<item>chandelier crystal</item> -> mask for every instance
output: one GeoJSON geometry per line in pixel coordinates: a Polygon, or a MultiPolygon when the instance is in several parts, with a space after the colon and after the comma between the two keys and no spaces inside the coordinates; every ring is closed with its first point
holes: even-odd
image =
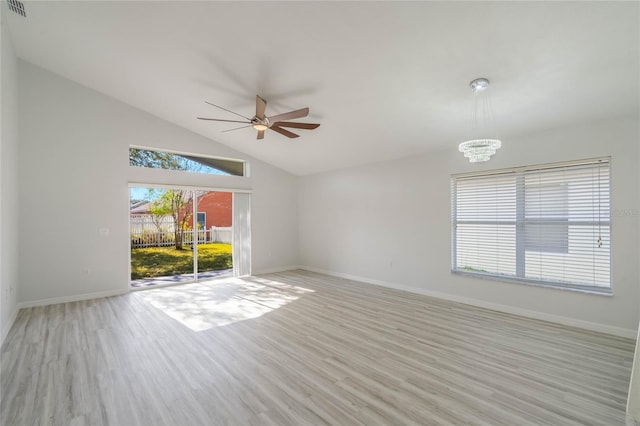
{"type": "Polygon", "coordinates": [[[497,139],[478,139],[474,140],[471,140],[464,142],[459,145],[459,151],[464,153],[464,156],[472,163],[489,161],[491,156],[494,155],[501,146],[501,141],[497,139]]]}
{"type": "MultiPolygon", "coordinates": [[[[475,102],[475,107],[473,117],[473,127],[472,132],[477,133],[494,134],[492,111],[491,106],[488,99],[481,93],[487,90],[489,86],[489,80],[485,78],[478,78],[471,81],[469,85],[474,92],[475,102]]],[[[480,138],[468,140],[459,144],[459,151],[464,153],[464,155],[471,163],[484,162],[489,161],[491,158],[501,146],[501,140],[489,137],[480,137],[480,138]]]]}

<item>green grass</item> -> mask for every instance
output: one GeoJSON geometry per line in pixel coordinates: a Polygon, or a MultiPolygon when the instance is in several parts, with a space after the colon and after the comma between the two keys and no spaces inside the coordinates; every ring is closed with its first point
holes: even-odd
{"type": "MultiPolygon", "coordinates": [[[[180,274],[193,273],[193,253],[190,246],[185,246],[183,250],[176,250],[174,246],[163,247],[131,248],[131,279],[136,279],[165,276],[180,274]]],[[[226,269],[232,268],[232,244],[212,243],[212,244],[198,244],[198,272],[226,269]]]]}

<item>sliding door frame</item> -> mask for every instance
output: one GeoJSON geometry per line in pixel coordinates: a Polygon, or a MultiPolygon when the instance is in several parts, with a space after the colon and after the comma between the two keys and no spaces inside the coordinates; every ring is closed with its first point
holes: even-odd
{"type": "MultiPolygon", "coordinates": [[[[197,198],[195,195],[195,191],[222,192],[232,193],[232,225],[233,229],[232,246],[232,253],[233,270],[234,276],[247,275],[251,273],[251,198],[252,190],[244,189],[224,188],[200,186],[178,185],[172,185],[143,182],[128,182],[127,188],[129,201],[132,187],[141,187],[190,191],[194,191],[194,200],[192,204],[194,226],[192,226],[192,241],[197,242],[192,245],[193,255],[193,281],[189,281],[184,283],[155,285],[149,288],[154,288],[198,282],[198,257],[197,230],[195,224],[197,221],[197,198]],[[237,194],[242,194],[240,198],[249,200],[244,206],[248,209],[244,212],[237,212],[236,200],[237,194]],[[243,232],[239,234],[236,230],[236,219],[246,220],[248,223],[241,225],[243,232]],[[239,259],[244,259],[245,263],[240,272],[236,265],[236,254],[239,259]],[[239,244],[244,248],[236,250],[236,244],[239,244]],[[248,266],[246,263],[248,258],[248,266]]],[[[128,273],[129,281],[128,285],[129,291],[137,291],[145,288],[136,289],[131,287],[131,241],[130,237],[131,227],[130,213],[128,211],[128,216],[127,220],[128,226],[128,273]]]]}

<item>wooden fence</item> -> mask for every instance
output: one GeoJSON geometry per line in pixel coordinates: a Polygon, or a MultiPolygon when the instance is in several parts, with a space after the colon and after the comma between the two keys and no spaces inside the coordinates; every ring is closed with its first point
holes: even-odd
{"type": "MultiPolygon", "coordinates": [[[[132,214],[130,218],[130,228],[131,248],[170,246],[175,244],[175,225],[172,217],[170,216],[134,215],[132,214]]],[[[199,229],[196,231],[198,244],[207,243],[232,243],[232,227],[212,227],[209,229],[199,229]]],[[[192,245],[194,236],[191,229],[180,231],[184,245],[192,245]]]]}

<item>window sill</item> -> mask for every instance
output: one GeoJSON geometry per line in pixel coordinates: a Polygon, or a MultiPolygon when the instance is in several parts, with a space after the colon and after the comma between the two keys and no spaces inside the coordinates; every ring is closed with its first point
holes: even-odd
{"type": "Polygon", "coordinates": [[[479,279],[511,283],[530,286],[539,287],[576,292],[580,293],[584,293],[602,296],[613,296],[612,288],[606,288],[585,286],[581,286],[540,281],[519,279],[518,278],[504,277],[493,275],[474,272],[469,272],[457,270],[451,270],[452,274],[470,277],[479,279]]]}

